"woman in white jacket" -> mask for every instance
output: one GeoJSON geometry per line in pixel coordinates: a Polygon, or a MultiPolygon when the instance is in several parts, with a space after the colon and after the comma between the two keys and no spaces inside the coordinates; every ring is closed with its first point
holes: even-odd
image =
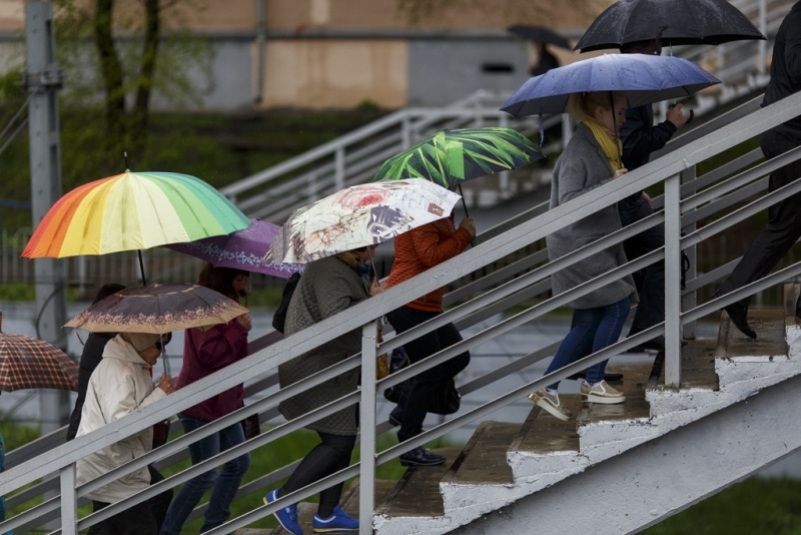
{"type": "MultiPolygon", "coordinates": [[[[76,437],[85,435],[165,397],[173,391],[171,377],[165,374],[155,386],[149,372],[163,350],[160,334],[120,333],[105,345],[102,361],[91,375],[76,437]]],[[[77,484],[82,485],[152,450],[153,431],[150,427],[77,461],[77,484]]],[[[100,523],[100,533],[119,535],[157,535],[172,496],[171,490],[136,505],[100,523]]],[[[86,495],[92,499],[95,511],[134,495],[162,477],[151,467],[142,467],[86,495]]]]}

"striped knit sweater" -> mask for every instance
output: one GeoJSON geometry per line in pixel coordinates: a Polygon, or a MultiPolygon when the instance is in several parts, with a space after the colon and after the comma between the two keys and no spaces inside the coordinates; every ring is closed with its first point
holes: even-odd
{"type": "MultiPolygon", "coordinates": [[[[428,269],[454,257],[460,253],[470,244],[472,237],[466,229],[455,229],[452,218],[445,218],[414,229],[395,238],[394,244],[395,258],[387,283],[389,288],[424,272],[428,269]]],[[[440,288],[406,305],[411,308],[428,312],[441,312],[444,288],[440,288]]]]}

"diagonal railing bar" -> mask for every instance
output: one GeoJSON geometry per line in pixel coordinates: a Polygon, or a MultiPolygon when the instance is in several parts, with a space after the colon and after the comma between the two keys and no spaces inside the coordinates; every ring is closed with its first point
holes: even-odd
{"type": "Polygon", "coordinates": [[[657,167],[653,162],[596,189],[592,195],[580,197],[501,235],[498,240],[481,244],[456,259],[441,264],[436,270],[440,275],[429,281],[408,281],[388,290],[379,296],[353,307],[344,321],[334,318],[324,321],[305,332],[306,339],[293,344],[290,337],[209,377],[171,395],[169,404],[162,400],[135,415],[115,422],[60,449],[61,456],[54,459],[48,451],[36,464],[27,463],[10,469],[0,476],[0,494],[13,490],[14,486],[28,483],[107,445],[120,436],[127,436],[161,419],[195,404],[196,399],[192,397],[205,389],[204,395],[211,396],[242,382],[248,374],[259,374],[335,337],[340,329],[356,328],[417,296],[423,295],[515,250],[579,219],[583,213],[600,209],[634,193],[776,125],[797,114],[801,96],[794,95],[734,122],[720,130],[714,140],[703,139],[689,144],[664,158],[657,167]]]}
{"type": "Polygon", "coordinates": [[[729,208],[746,200],[766,190],[768,186],[768,177],[763,177],[725,197],[719,199],[701,208],[698,208],[687,217],[681,219],[691,224],[700,222],[724,209],[729,208]]]}

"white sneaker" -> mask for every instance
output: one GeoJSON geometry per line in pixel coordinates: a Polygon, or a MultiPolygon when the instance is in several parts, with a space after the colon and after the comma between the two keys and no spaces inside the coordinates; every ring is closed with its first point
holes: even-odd
{"type": "Polygon", "coordinates": [[[550,394],[545,389],[541,389],[533,393],[529,394],[528,398],[544,410],[553,416],[563,421],[568,421],[571,417],[571,412],[567,409],[561,406],[558,394],[550,394]]]}
{"type": "Polygon", "coordinates": [[[625,394],[615,389],[602,380],[601,382],[594,385],[591,385],[584,380],[581,385],[581,393],[582,401],[591,403],[606,404],[619,404],[625,402],[626,398],[625,394]]]}

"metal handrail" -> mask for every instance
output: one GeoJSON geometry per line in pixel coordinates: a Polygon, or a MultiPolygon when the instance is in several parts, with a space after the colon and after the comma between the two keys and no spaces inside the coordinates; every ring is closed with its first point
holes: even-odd
{"type": "MultiPolygon", "coordinates": [[[[487,264],[496,261],[560,228],[579,220],[586,214],[610,205],[657,182],[674,180],[678,172],[799,114],[801,95],[794,96],[762,109],[725,127],[709,140],[704,139],[693,142],[670,154],[588,194],[522,224],[434,269],[422,281],[414,280],[397,286],[372,299],[351,308],[345,318],[331,318],[304,331],[302,336],[291,336],[205,379],[176,392],[169,397],[135,414],[122,419],[37,459],[12,468],[0,476],[0,495],[57,470],[61,471],[63,484],[69,483],[75,461],[126,436],[133,434],[172,414],[244,381],[248,377],[268,370],[336,337],[341,332],[370,324],[377,317],[487,264]]],[[[608,273],[604,277],[615,277],[652,259],[644,258],[631,262],[618,271],[608,273]]],[[[678,184],[671,189],[668,206],[678,212],[678,184]]],[[[548,306],[569,298],[566,293],[553,297],[548,306]]],[[[68,511],[61,511],[67,521],[75,516],[68,511]]],[[[678,252],[668,248],[664,254],[670,257],[678,252]]],[[[362,410],[370,410],[369,403],[362,400],[362,410]]],[[[668,359],[678,358],[668,350],[668,359]]],[[[413,447],[414,442],[407,442],[402,447],[413,447]]],[[[364,370],[370,362],[369,357],[362,365],[364,370]]],[[[666,331],[672,327],[667,323],[662,329],[666,331]]],[[[69,492],[69,487],[62,486],[62,492],[69,492]]],[[[368,448],[363,447],[363,454],[367,454],[368,448]]],[[[624,343],[635,343],[629,338],[624,343]]],[[[395,381],[403,376],[389,378],[395,381]]],[[[373,485],[364,481],[365,487],[373,485]]],[[[0,529],[7,529],[5,522],[0,529]]],[[[312,414],[315,420],[320,414],[312,414]]]]}

